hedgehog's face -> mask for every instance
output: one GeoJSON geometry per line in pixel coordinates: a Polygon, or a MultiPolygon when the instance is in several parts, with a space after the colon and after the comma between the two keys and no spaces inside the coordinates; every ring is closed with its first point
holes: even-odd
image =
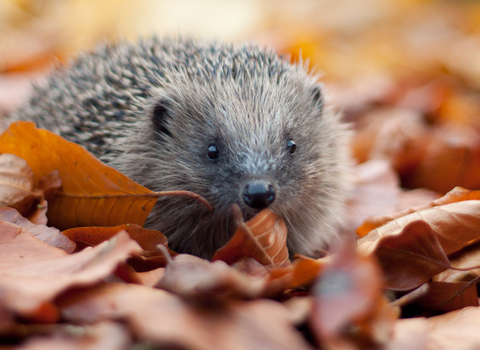
{"type": "Polygon", "coordinates": [[[331,193],[336,192],[340,179],[337,155],[339,126],[337,120],[330,115],[324,116],[322,98],[320,87],[308,85],[302,80],[298,82],[285,82],[277,86],[262,86],[262,82],[245,86],[228,85],[192,87],[176,90],[183,91],[182,96],[171,94],[159,99],[153,112],[153,122],[159,141],[159,158],[169,170],[166,179],[175,179],[175,183],[170,182],[164,189],[179,189],[193,191],[203,196],[211,202],[214,208],[214,215],[221,216],[230,215],[231,204],[239,204],[246,220],[267,207],[281,216],[291,229],[301,231],[319,219],[318,212],[326,207],[331,200],[331,193]]]}

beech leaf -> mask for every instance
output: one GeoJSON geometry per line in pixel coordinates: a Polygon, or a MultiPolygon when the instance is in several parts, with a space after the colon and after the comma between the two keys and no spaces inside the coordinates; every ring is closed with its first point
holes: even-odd
{"type": "Polygon", "coordinates": [[[97,283],[103,278],[109,276],[116,268],[119,263],[124,261],[133,253],[139,253],[141,249],[136,242],[132,241],[125,232],[121,232],[109,241],[103,243],[96,247],[83,250],[82,252],[70,255],[62,250],[50,246],[34,237],[27,231],[21,227],[7,222],[0,222],[0,257],[0,303],[4,302],[11,309],[21,315],[30,315],[47,303],[60,293],[70,287],[88,286],[97,283]]]}
{"type": "Polygon", "coordinates": [[[100,320],[110,319],[125,321],[136,339],[149,342],[162,347],[205,350],[218,350],[233,349],[237,350],[264,349],[285,349],[308,350],[312,348],[294,328],[289,321],[289,311],[280,303],[269,300],[233,301],[220,307],[210,307],[204,308],[193,305],[168,292],[139,285],[110,283],[77,293],[59,301],[62,316],[68,321],[78,323],[93,323],[100,320]]]}
{"type": "Polygon", "coordinates": [[[223,261],[219,260],[212,262],[191,255],[181,254],[173,258],[173,261],[168,264],[162,278],[156,286],[188,299],[212,302],[214,300],[220,300],[233,297],[251,299],[259,297],[266,284],[268,279],[268,275],[263,277],[251,276],[244,274],[229,266],[223,261]]]}
{"type": "Polygon", "coordinates": [[[373,216],[366,219],[357,229],[357,235],[361,237],[365,236],[369,232],[378,227],[385,224],[390,221],[400,218],[407,215],[427,209],[443,205],[468,200],[480,200],[480,191],[470,191],[460,187],[456,187],[442,197],[417,207],[413,208],[409,208],[392,214],[380,216],[373,216]]]}
{"type": "Polygon", "coordinates": [[[35,202],[39,202],[42,196],[42,192],[35,188],[35,180],[33,172],[25,160],[12,154],[4,153],[0,155],[0,207],[10,207],[14,208],[22,214],[25,215],[31,210],[32,206],[35,202]]]}
{"type": "Polygon", "coordinates": [[[450,266],[449,261],[441,246],[435,233],[431,227],[426,222],[418,220],[409,223],[405,227],[380,238],[376,241],[367,241],[359,245],[358,250],[375,255],[384,273],[385,285],[386,288],[397,290],[407,290],[415,288],[424,283],[437,274],[445,270],[450,266]]]}
{"type": "Polygon", "coordinates": [[[58,229],[44,225],[36,225],[20,215],[14,208],[0,208],[0,220],[12,223],[25,229],[36,238],[54,247],[62,249],[68,253],[72,253],[74,250],[76,245],[63,234],[58,229]]]}
{"type": "Polygon", "coordinates": [[[414,221],[421,220],[429,224],[433,231],[437,236],[439,242],[446,254],[448,255],[476,242],[480,239],[480,200],[468,200],[439,206],[419,211],[394,220],[370,232],[365,236],[358,240],[359,245],[369,241],[374,241],[381,237],[390,235],[414,221]]]}
{"type": "Polygon", "coordinates": [[[358,339],[353,339],[354,343],[360,339],[368,339],[373,344],[385,343],[391,334],[396,316],[394,311],[386,302],[382,295],[383,289],[381,271],[372,257],[364,254],[360,250],[355,250],[352,244],[347,242],[331,257],[331,263],[327,265],[319,277],[312,293],[315,298],[310,323],[319,342],[330,344],[342,343],[345,330],[352,326],[359,328],[358,339]]]}
{"type": "MultiPolygon", "coordinates": [[[[53,192],[47,199],[49,203],[48,218],[51,225],[63,230],[74,227],[85,226],[114,226],[129,223],[143,225],[158,197],[169,193],[155,193],[136,183],[124,175],[100,161],[82,147],[44,129],[37,129],[32,122],[15,122],[0,137],[0,153],[12,153],[26,160],[35,175],[36,184],[43,177],[55,170],[59,171],[63,186],[61,191],[53,192]]],[[[206,204],[205,200],[197,195],[184,191],[177,191],[176,194],[187,195],[206,204]]]]}
{"type": "Polygon", "coordinates": [[[230,264],[246,257],[250,257],[267,266],[289,266],[290,264],[286,243],[287,235],[287,230],[286,226],[278,216],[268,209],[264,209],[247,222],[243,221],[241,212],[239,207],[235,205],[234,210],[238,225],[238,227],[234,235],[225,245],[215,252],[212,260],[222,260],[230,264]]]}

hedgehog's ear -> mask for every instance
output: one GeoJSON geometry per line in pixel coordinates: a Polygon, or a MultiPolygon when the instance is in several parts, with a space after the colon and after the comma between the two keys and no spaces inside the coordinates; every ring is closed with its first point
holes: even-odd
{"type": "Polygon", "coordinates": [[[172,112],[171,109],[171,102],[166,98],[161,98],[157,100],[153,103],[152,121],[153,125],[156,132],[169,136],[171,136],[171,133],[168,128],[168,120],[170,117],[172,112]]]}
{"type": "Polygon", "coordinates": [[[319,84],[315,84],[311,89],[311,91],[310,93],[313,99],[314,105],[321,110],[323,110],[324,101],[323,90],[323,86],[319,84]]]}

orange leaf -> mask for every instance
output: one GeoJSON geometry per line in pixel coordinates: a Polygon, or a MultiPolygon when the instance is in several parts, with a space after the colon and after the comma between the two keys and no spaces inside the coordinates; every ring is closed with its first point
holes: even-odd
{"type": "Polygon", "coordinates": [[[129,260],[129,264],[133,266],[136,271],[146,271],[166,266],[166,260],[162,252],[158,251],[157,245],[164,245],[168,250],[171,256],[177,255],[177,253],[169,249],[167,239],[160,231],[154,230],[149,230],[134,224],[127,224],[114,227],[84,227],[69,229],[62,233],[80,246],[95,246],[111,238],[121,231],[126,231],[132,239],[136,241],[141,246],[144,251],[140,254],[136,254],[129,260]]]}
{"type": "Polygon", "coordinates": [[[220,260],[212,262],[191,255],[183,254],[178,254],[167,266],[162,278],[157,285],[157,287],[164,289],[190,300],[200,300],[211,302],[233,297],[251,299],[259,297],[267,282],[268,275],[262,276],[251,276],[242,273],[220,260]]]}
{"type": "Polygon", "coordinates": [[[131,254],[140,252],[141,250],[137,243],[131,240],[125,232],[121,232],[109,241],[93,248],[87,249],[79,253],[70,255],[62,250],[50,246],[40,241],[23,228],[6,222],[0,222],[0,239],[0,304],[4,303],[12,310],[18,314],[27,316],[35,313],[42,304],[52,301],[57,295],[69,288],[74,287],[88,286],[97,283],[112,273],[116,268],[118,264],[126,260],[131,254]]]}
{"type": "Polygon", "coordinates": [[[144,250],[151,251],[157,251],[156,247],[159,243],[167,247],[167,238],[159,231],[146,229],[138,225],[132,224],[126,224],[113,227],[86,227],[74,228],[63,231],[63,234],[74,242],[81,241],[93,246],[97,245],[105,241],[110,239],[119,232],[123,230],[127,232],[131,238],[138,242],[144,250]]]}
{"type": "Polygon", "coordinates": [[[36,225],[20,215],[14,208],[0,208],[0,220],[12,223],[25,229],[36,238],[54,247],[62,249],[68,253],[72,253],[75,248],[75,243],[71,241],[63,234],[55,228],[49,227],[45,225],[36,225]]]}
{"type": "Polygon", "coordinates": [[[26,161],[12,154],[5,153],[0,155],[0,207],[11,207],[16,209],[23,215],[27,215],[30,211],[35,202],[39,202],[42,196],[42,192],[37,189],[34,189],[34,175],[26,161]]]}
{"type": "Polygon", "coordinates": [[[396,231],[373,242],[365,242],[358,247],[359,251],[375,255],[384,273],[385,282],[386,288],[397,290],[407,290],[415,288],[449,267],[449,261],[442,248],[435,233],[429,225],[423,221],[418,220],[410,223],[402,229],[396,231]]]}
{"type": "Polygon", "coordinates": [[[479,306],[477,291],[475,284],[468,285],[466,282],[450,283],[444,282],[428,282],[429,286],[428,293],[416,301],[421,306],[426,309],[446,311],[447,312],[464,308],[470,306],[479,306]]]}
{"type": "Polygon", "coordinates": [[[286,226],[278,216],[266,208],[260,212],[252,219],[245,223],[242,218],[239,206],[234,206],[234,210],[238,224],[238,228],[230,241],[215,253],[212,260],[222,260],[231,264],[245,257],[252,257],[263,265],[272,266],[286,266],[290,265],[286,244],[287,230],[286,226]]]}
{"type": "Polygon", "coordinates": [[[357,228],[357,236],[363,237],[372,230],[388,222],[416,212],[446,204],[469,200],[480,200],[480,191],[470,191],[460,187],[455,187],[455,188],[440,198],[415,208],[411,208],[388,215],[382,216],[374,216],[367,218],[361,226],[357,228]]]}
{"type": "Polygon", "coordinates": [[[134,223],[143,225],[158,197],[151,191],[137,184],[114,169],[105,165],[80,146],[68,141],[46,130],[36,128],[32,122],[16,122],[10,126],[0,138],[0,153],[12,153],[26,160],[34,172],[37,184],[39,179],[57,169],[60,173],[64,190],[49,200],[48,217],[51,225],[63,230],[68,228],[80,226],[113,226],[125,223],[134,223]]]}
{"type": "Polygon", "coordinates": [[[370,232],[365,236],[357,240],[359,245],[370,241],[374,241],[381,237],[390,235],[414,221],[420,220],[425,222],[430,225],[437,237],[444,251],[448,255],[476,242],[480,239],[480,200],[469,200],[460,202],[443,205],[419,211],[394,220],[370,232]]]}
{"type": "Polygon", "coordinates": [[[382,278],[381,271],[373,259],[354,249],[353,244],[344,244],[338,253],[332,255],[330,264],[326,266],[313,290],[313,294],[315,298],[310,323],[315,332],[315,335],[321,343],[334,344],[339,344],[350,341],[357,342],[367,342],[376,344],[387,339],[392,330],[395,317],[395,312],[391,309],[382,296],[382,278]],[[359,329],[354,338],[348,341],[345,332],[351,325],[359,329]]]}
{"type": "Polygon", "coordinates": [[[292,326],[289,320],[289,312],[282,304],[269,300],[235,301],[226,304],[221,307],[199,307],[185,301],[173,294],[162,290],[131,284],[116,284],[110,283],[77,293],[73,297],[59,301],[62,316],[68,321],[76,323],[92,323],[106,319],[122,320],[128,325],[136,340],[157,344],[161,348],[201,349],[218,350],[233,349],[237,350],[258,349],[285,349],[306,350],[311,348],[306,341],[292,326]]]}

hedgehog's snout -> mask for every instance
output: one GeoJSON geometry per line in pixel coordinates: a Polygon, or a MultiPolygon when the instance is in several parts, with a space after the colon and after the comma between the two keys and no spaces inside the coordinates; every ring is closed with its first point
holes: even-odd
{"type": "Polygon", "coordinates": [[[252,208],[261,210],[266,208],[274,202],[275,198],[275,191],[273,186],[271,182],[264,180],[252,180],[246,183],[242,193],[242,197],[245,204],[252,208]]]}

